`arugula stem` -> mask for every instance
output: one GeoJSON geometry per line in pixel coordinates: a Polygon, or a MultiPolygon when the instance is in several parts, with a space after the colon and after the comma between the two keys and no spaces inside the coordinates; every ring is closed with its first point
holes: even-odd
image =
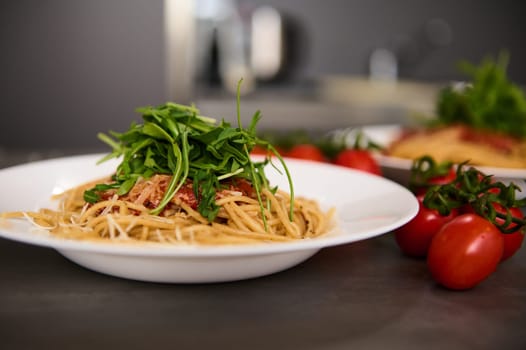
{"type": "Polygon", "coordinates": [[[289,217],[290,221],[293,221],[294,207],[294,188],[292,178],[289,170],[284,160],[277,150],[270,144],[269,143],[268,147],[278,159],[282,165],[284,169],[288,182],[289,186],[290,204],[290,208],[289,217]]]}
{"type": "Polygon", "coordinates": [[[244,172],[244,168],[240,168],[234,172],[229,173],[219,176],[218,175],[218,180],[220,181],[237,175],[243,172],[244,172]]]}
{"type": "Polygon", "coordinates": [[[166,206],[170,202],[174,195],[180,188],[186,179],[184,178],[180,178],[184,167],[185,167],[181,151],[178,145],[175,142],[173,145],[173,150],[176,156],[177,162],[176,170],[171,179],[168,187],[159,205],[154,209],[150,213],[154,215],[158,215],[166,206]]]}

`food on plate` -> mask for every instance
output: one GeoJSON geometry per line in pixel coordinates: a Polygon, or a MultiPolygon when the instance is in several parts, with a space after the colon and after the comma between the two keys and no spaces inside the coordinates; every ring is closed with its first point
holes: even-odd
{"type": "Polygon", "coordinates": [[[488,131],[480,131],[465,125],[459,125],[443,126],[407,131],[385,149],[385,154],[396,157],[410,159],[415,159],[425,155],[431,155],[437,162],[450,161],[458,163],[468,160],[470,164],[484,166],[511,168],[526,168],[526,139],[521,139],[511,136],[488,131]]]}
{"type": "Polygon", "coordinates": [[[405,130],[385,150],[386,155],[410,159],[415,159],[423,155],[430,155],[438,161],[452,161],[458,163],[468,160],[470,164],[486,166],[512,168],[526,168],[526,99],[520,87],[510,81],[506,74],[508,59],[507,54],[501,54],[497,60],[486,59],[478,67],[464,62],[461,67],[472,79],[470,83],[444,87],[437,98],[436,117],[430,121],[429,125],[405,130]]]}
{"type": "Polygon", "coordinates": [[[247,129],[242,128],[238,111],[238,127],[232,127],[224,121],[218,123],[213,119],[201,116],[195,107],[168,103],[157,107],[146,107],[138,109],[144,119],[142,124],[135,123],[124,133],[99,134],[100,138],[112,147],[113,151],[100,161],[116,158],[122,159],[114,173],[105,178],[75,187],[59,195],[60,204],[57,210],[43,209],[37,212],[20,212],[4,213],[3,217],[28,218],[38,227],[65,238],[127,242],[156,242],[176,244],[229,244],[263,242],[279,242],[317,237],[328,231],[332,224],[332,210],[323,211],[315,200],[295,196],[291,176],[284,160],[270,143],[256,137],[255,130],[260,114],[256,113],[247,129]],[[282,175],[287,177],[289,185],[288,192],[269,183],[265,174],[265,166],[278,166],[272,162],[280,162],[282,175]],[[266,157],[252,158],[249,153],[255,145],[268,151],[266,157]]]}

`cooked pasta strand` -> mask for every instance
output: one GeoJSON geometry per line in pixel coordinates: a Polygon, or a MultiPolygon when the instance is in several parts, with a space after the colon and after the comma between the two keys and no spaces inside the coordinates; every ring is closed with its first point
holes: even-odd
{"type": "Polygon", "coordinates": [[[83,240],[143,242],[153,242],[165,244],[199,244],[206,245],[229,244],[243,244],[261,242],[279,242],[316,237],[328,231],[332,211],[326,213],[321,210],[317,202],[299,197],[295,197],[294,216],[293,222],[289,217],[290,202],[288,194],[282,191],[275,193],[263,190],[264,201],[271,204],[262,211],[257,200],[233,191],[217,200],[220,210],[216,219],[211,223],[188,204],[183,202],[169,209],[161,216],[151,214],[146,206],[119,198],[115,195],[92,205],[86,205],[82,197],[84,190],[94,182],[68,190],[56,198],[61,200],[57,210],[43,209],[37,212],[14,212],[2,213],[2,219],[19,218],[30,220],[36,227],[49,231],[53,235],[65,238],[83,240]],[[263,220],[262,215],[266,216],[266,227],[263,220]]]}

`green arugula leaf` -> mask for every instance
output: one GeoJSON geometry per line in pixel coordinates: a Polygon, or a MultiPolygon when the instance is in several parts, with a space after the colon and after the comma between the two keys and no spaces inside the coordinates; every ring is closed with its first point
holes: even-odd
{"type": "Polygon", "coordinates": [[[85,192],[84,197],[87,202],[94,203],[100,200],[100,193],[109,189],[117,189],[117,194],[126,195],[140,178],[148,178],[156,174],[172,175],[171,180],[161,202],[151,213],[158,216],[181,187],[189,179],[193,182],[194,192],[199,201],[198,212],[210,221],[214,221],[219,209],[215,202],[216,192],[221,189],[221,181],[233,177],[239,177],[252,181],[262,211],[264,207],[261,194],[263,187],[275,193],[276,188],[270,188],[264,172],[264,166],[270,162],[270,156],[263,162],[253,163],[250,157],[250,151],[257,145],[267,148],[278,158],[284,168],[288,180],[291,197],[291,205],[290,219],[292,220],[294,193],[290,174],[283,159],[270,143],[256,136],[256,126],[262,115],[259,111],[254,114],[248,129],[242,129],[240,113],[240,81],[238,85],[237,108],[238,127],[235,128],[225,121],[218,123],[215,119],[201,115],[195,106],[187,106],[171,102],[155,107],[149,106],[137,108],[138,112],[142,114],[143,124],[133,122],[128,130],[122,133],[111,131],[107,134],[99,134],[99,138],[112,148],[112,152],[99,161],[99,163],[114,158],[122,157],[110,184],[97,185],[85,192]]]}

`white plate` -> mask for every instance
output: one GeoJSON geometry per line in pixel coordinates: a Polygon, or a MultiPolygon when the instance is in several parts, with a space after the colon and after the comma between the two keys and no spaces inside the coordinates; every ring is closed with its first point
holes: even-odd
{"type": "MultiPolygon", "coordinates": [[[[413,195],[403,187],[387,179],[348,169],[325,164],[289,159],[287,163],[294,180],[296,194],[317,199],[325,208],[336,207],[338,228],[319,238],[292,242],[236,246],[176,246],[89,242],[61,239],[38,231],[24,220],[9,220],[8,225],[0,225],[0,237],[36,245],[53,248],[72,261],[92,270],[119,277],[147,281],[181,283],[197,283],[239,280],[271,274],[291,267],[307,259],[323,248],[367,239],[390,231],[409,221],[417,213],[418,205],[413,195]]],[[[112,161],[96,166],[95,162],[103,155],[86,155],[37,162],[0,170],[0,192],[2,196],[0,203],[0,212],[18,210],[33,210],[52,205],[49,199],[50,195],[84,182],[111,174],[117,163],[112,161]]],[[[286,179],[270,166],[266,173],[272,183],[287,189],[286,179]]]]}
{"type": "MultiPolygon", "coordinates": [[[[378,154],[376,156],[385,176],[405,186],[408,184],[412,160],[378,154]]],[[[526,169],[489,167],[485,166],[477,166],[478,169],[488,175],[493,175],[498,180],[504,183],[508,183],[512,182],[522,189],[517,196],[522,197],[526,195],[526,169]]],[[[398,125],[377,125],[373,126],[368,126],[360,128],[364,135],[381,146],[387,146],[399,136],[402,131],[402,127],[398,125]]]]}

